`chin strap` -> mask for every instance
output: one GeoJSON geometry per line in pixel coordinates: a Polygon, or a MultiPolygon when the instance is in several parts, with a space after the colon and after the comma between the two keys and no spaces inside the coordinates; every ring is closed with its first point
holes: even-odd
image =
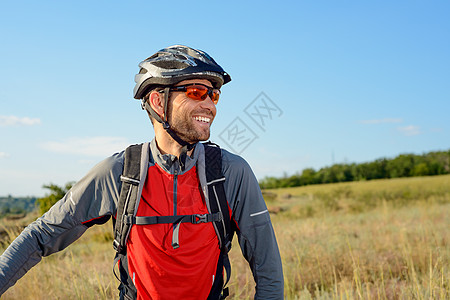
{"type": "Polygon", "coordinates": [[[185,141],[181,138],[171,129],[170,125],[167,120],[167,112],[169,96],[170,91],[170,87],[164,87],[164,120],[157,114],[156,114],[148,103],[148,101],[142,104],[142,108],[152,115],[158,122],[162,123],[163,128],[176,142],[182,146],[182,148],[179,159],[180,165],[182,170],[184,170],[185,160],[186,160],[187,152],[193,149],[196,143],[191,144],[185,141]]]}
{"type": "Polygon", "coordinates": [[[181,152],[179,157],[179,161],[181,169],[182,170],[184,170],[186,158],[187,156],[187,152],[191,150],[195,147],[196,143],[192,144],[187,142],[183,140],[171,129],[170,130],[170,126],[167,122],[163,122],[163,126],[167,133],[177,142],[182,146],[181,152]]]}

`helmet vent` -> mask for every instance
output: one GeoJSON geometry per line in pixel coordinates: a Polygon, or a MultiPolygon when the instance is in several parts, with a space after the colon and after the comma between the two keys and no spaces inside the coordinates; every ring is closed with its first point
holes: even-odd
{"type": "Polygon", "coordinates": [[[182,60],[186,60],[187,58],[185,56],[178,54],[174,54],[174,56],[178,59],[182,60]]]}
{"type": "Polygon", "coordinates": [[[162,60],[160,61],[154,61],[153,64],[154,65],[160,68],[165,69],[183,69],[189,66],[189,65],[183,62],[175,60],[174,61],[162,60]]]}

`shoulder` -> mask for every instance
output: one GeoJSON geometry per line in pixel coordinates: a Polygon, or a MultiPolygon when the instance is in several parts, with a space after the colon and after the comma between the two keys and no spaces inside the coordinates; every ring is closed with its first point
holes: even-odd
{"type": "Polygon", "coordinates": [[[106,167],[114,168],[119,167],[123,167],[124,161],[124,156],[125,150],[123,150],[123,151],[115,153],[109,157],[103,160],[104,161],[99,164],[103,164],[106,167]]]}
{"type": "Polygon", "coordinates": [[[227,150],[223,148],[221,148],[222,158],[223,164],[229,165],[233,167],[236,167],[244,165],[242,164],[248,165],[248,164],[245,160],[245,159],[240,156],[230,152],[227,150]]]}
{"type": "Polygon", "coordinates": [[[98,177],[109,177],[109,176],[122,173],[124,161],[124,151],[122,151],[114,154],[109,157],[108,157],[100,162],[91,169],[90,173],[98,177]]]}
{"type": "Polygon", "coordinates": [[[119,164],[119,165],[123,165],[124,157],[125,150],[115,153],[109,157],[104,160],[105,164],[112,166],[119,164]]]}
{"type": "Polygon", "coordinates": [[[234,154],[230,152],[225,149],[221,148],[222,156],[222,168],[223,172],[226,177],[233,176],[245,176],[253,173],[250,166],[245,159],[238,155],[234,154]]]}

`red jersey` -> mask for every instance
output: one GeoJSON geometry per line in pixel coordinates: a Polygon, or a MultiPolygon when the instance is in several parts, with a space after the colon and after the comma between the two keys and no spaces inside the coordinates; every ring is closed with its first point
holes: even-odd
{"type": "MultiPolygon", "coordinates": [[[[136,225],[132,227],[127,243],[128,262],[129,274],[132,279],[137,290],[137,299],[206,299],[213,284],[220,252],[218,240],[212,222],[198,224],[184,223],[179,224],[179,248],[175,249],[172,245],[172,239],[174,228],[174,224],[136,225]]],[[[147,176],[136,216],[158,216],[204,214],[208,213],[207,207],[199,183],[196,166],[181,175],[168,173],[156,164],[149,167],[147,176]]]]}

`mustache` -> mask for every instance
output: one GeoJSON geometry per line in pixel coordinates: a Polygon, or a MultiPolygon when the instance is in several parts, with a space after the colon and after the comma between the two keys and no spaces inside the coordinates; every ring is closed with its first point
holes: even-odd
{"type": "Polygon", "coordinates": [[[198,109],[200,110],[196,110],[191,113],[191,115],[198,115],[196,114],[208,116],[212,118],[214,118],[214,115],[210,110],[206,109],[198,109]]]}

